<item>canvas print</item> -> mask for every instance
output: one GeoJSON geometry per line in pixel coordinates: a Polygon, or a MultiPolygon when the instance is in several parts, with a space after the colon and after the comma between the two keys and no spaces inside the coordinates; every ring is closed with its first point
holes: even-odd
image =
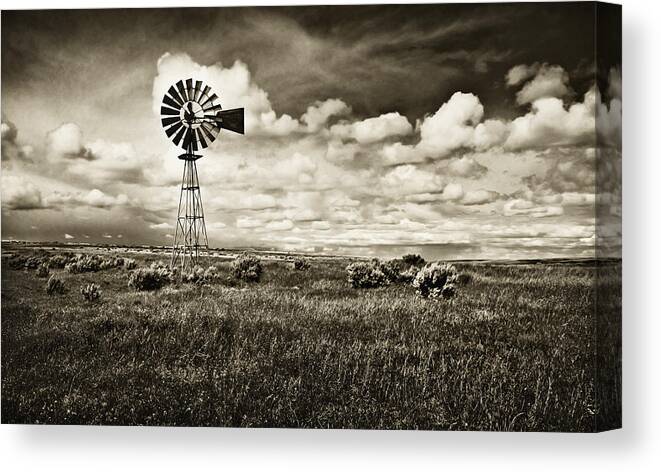
{"type": "Polygon", "coordinates": [[[597,432],[621,426],[621,212],[622,106],[621,7],[610,3],[534,3],[2,11],[1,422],[37,424],[597,432]]]}

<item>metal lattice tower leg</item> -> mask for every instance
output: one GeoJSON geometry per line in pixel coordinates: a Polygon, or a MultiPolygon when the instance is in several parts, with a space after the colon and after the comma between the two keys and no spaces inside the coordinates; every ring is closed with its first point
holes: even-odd
{"type": "Polygon", "coordinates": [[[182,274],[200,263],[200,259],[208,250],[208,241],[204,218],[196,161],[200,156],[196,155],[189,149],[187,153],[180,156],[184,163],[181,191],[170,268],[178,267],[182,274]]]}

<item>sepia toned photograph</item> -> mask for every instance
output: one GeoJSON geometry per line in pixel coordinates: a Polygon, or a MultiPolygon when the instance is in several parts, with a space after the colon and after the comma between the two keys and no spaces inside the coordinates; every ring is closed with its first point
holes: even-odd
{"type": "Polygon", "coordinates": [[[622,427],[621,275],[622,271],[622,87],[621,6],[597,2],[44,10],[1,11],[1,420],[3,424],[165,426],[276,428],[599,432],[622,427]]]}

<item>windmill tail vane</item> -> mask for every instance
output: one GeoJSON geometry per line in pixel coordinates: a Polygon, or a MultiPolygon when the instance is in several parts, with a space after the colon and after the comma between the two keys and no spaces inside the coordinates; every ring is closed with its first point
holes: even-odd
{"type": "Polygon", "coordinates": [[[184,149],[184,153],[178,156],[184,162],[184,166],[170,267],[179,267],[182,274],[200,263],[200,259],[208,250],[208,241],[196,161],[203,156],[196,153],[211,145],[218,137],[221,129],[244,134],[244,108],[223,110],[215,93],[201,81],[189,79],[179,81],[170,87],[163,98],[161,109],[161,121],[167,137],[176,145],[184,149]]]}

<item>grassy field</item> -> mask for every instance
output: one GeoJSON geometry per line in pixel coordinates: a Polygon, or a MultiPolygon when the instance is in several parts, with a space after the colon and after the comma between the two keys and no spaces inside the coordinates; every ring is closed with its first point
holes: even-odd
{"type": "MultiPolygon", "coordinates": [[[[597,304],[595,268],[585,263],[539,264],[457,264],[460,271],[471,276],[452,301],[421,299],[408,284],[374,289],[353,289],[346,279],[347,259],[312,259],[309,271],[294,271],[283,261],[265,260],[263,278],[257,285],[232,279],[229,260],[215,260],[222,277],[210,285],[174,284],[155,292],[138,292],[128,288],[129,270],[114,268],[94,273],[72,274],[57,269],[68,289],[64,295],[48,296],[44,289],[46,281],[31,271],[10,269],[3,256],[2,271],[2,423],[86,424],[481,430],[590,431],[619,425],[620,409],[620,345],[599,348],[595,334],[595,306],[607,307],[598,326],[609,329],[610,340],[619,340],[619,265],[602,265],[599,286],[613,298],[597,304]],[[85,303],[79,289],[89,281],[99,284],[103,292],[99,303],[85,303]]],[[[139,266],[161,256],[139,255],[139,266]]]]}

